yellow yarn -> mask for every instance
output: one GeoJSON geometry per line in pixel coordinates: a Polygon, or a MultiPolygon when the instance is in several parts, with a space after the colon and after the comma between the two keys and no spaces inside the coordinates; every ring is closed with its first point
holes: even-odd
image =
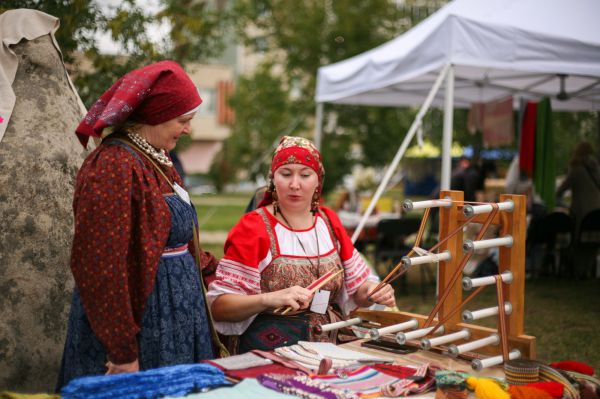
{"type": "Polygon", "coordinates": [[[62,398],[58,395],[48,394],[25,394],[7,391],[2,391],[4,392],[0,392],[0,399],[58,399],[62,398]]]}
{"type": "Polygon", "coordinates": [[[474,391],[478,399],[510,399],[510,395],[505,391],[501,387],[497,382],[491,379],[487,378],[482,378],[468,377],[466,381],[470,389],[474,391]]]}

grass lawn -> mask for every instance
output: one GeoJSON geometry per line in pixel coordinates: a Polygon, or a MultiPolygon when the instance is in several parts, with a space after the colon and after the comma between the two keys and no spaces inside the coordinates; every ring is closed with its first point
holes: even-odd
{"type": "Polygon", "coordinates": [[[243,214],[252,194],[213,195],[193,196],[192,200],[197,210],[200,228],[201,231],[229,231],[238,221],[243,214]]]}
{"type": "Polygon", "coordinates": [[[245,206],[231,205],[226,204],[224,205],[196,205],[196,209],[198,216],[200,231],[229,231],[238,221],[245,209],[245,206]]]}
{"type": "Polygon", "coordinates": [[[211,253],[218,259],[221,259],[223,256],[223,244],[202,244],[201,242],[202,249],[211,253]]]}

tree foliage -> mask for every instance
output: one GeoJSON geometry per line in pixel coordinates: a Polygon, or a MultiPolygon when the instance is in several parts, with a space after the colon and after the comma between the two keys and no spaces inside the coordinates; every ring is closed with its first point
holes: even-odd
{"type": "Polygon", "coordinates": [[[60,46],[66,61],[72,61],[72,53],[79,48],[91,48],[94,44],[94,35],[98,29],[102,14],[97,4],[89,0],[72,0],[68,1],[56,0],[3,0],[0,4],[0,13],[12,9],[20,8],[35,9],[60,18],[62,24],[55,35],[56,39],[60,46]]]}
{"type": "MultiPolygon", "coordinates": [[[[236,123],[232,128],[232,133],[226,147],[227,157],[220,159],[220,163],[229,162],[236,171],[245,171],[244,177],[254,179],[260,175],[265,176],[264,162],[260,162],[263,157],[270,158],[272,147],[278,137],[284,134],[296,134],[302,125],[303,121],[295,116],[294,104],[288,101],[290,94],[281,77],[274,73],[272,64],[266,63],[258,67],[253,76],[241,77],[238,81],[236,92],[231,100],[231,105],[236,109],[236,123]]],[[[218,162],[213,165],[214,172],[223,166],[218,162]]],[[[213,173],[215,177],[220,175],[213,173]]]]}
{"type": "MultiPolygon", "coordinates": [[[[253,137],[247,149],[246,157],[257,159],[270,145],[272,138],[284,131],[291,121],[300,120],[291,133],[309,136],[314,128],[314,100],[317,70],[320,66],[339,61],[361,53],[386,42],[411,26],[417,19],[391,0],[366,0],[358,2],[353,0],[308,0],[296,3],[292,7],[284,0],[237,0],[233,8],[238,36],[245,45],[262,56],[262,61],[276,77],[269,83],[264,69],[242,79],[232,102],[236,115],[236,122],[227,148],[228,156],[223,155],[232,169],[246,169],[247,163],[233,149],[235,142],[248,139],[247,132],[253,131],[253,137]],[[283,96],[272,96],[267,93],[274,91],[270,84],[278,84],[284,88],[283,96]],[[248,119],[248,107],[262,109],[248,119]],[[243,86],[253,84],[252,92],[246,91],[243,86]],[[261,99],[259,104],[248,102],[261,99]]],[[[327,177],[324,191],[331,190],[352,167],[355,162],[371,165],[386,165],[397,150],[390,143],[398,143],[410,125],[415,114],[414,110],[386,108],[338,106],[328,104],[325,108],[325,131],[322,148],[327,177]],[[363,150],[357,157],[354,143],[358,143],[363,150]]]]}
{"type": "Polygon", "coordinates": [[[228,13],[222,8],[209,7],[210,1],[184,0],[160,0],[160,11],[154,14],[137,4],[135,0],[124,0],[114,7],[101,6],[101,0],[3,0],[0,4],[0,12],[15,8],[27,8],[39,10],[59,18],[61,24],[55,36],[61,48],[65,61],[71,64],[75,77],[74,82],[85,105],[89,107],[111,84],[128,71],[158,60],[171,59],[183,64],[207,61],[221,52],[223,48],[223,37],[230,19],[228,13]],[[95,36],[98,32],[108,32],[113,40],[121,49],[120,55],[104,54],[99,51],[95,36]],[[152,41],[149,35],[151,25],[162,22],[169,23],[172,28],[164,40],[157,42],[152,41]],[[81,68],[88,63],[92,63],[90,67],[81,68]],[[81,53],[86,57],[76,57],[81,53]]]}

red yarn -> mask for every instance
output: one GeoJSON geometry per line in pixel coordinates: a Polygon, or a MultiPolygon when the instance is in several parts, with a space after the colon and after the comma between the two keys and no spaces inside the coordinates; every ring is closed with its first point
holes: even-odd
{"type": "Polygon", "coordinates": [[[552,381],[544,382],[531,383],[524,386],[535,388],[542,390],[546,392],[554,398],[560,399],[563,395],[564,391],[564,385],[558,382],[552,381]]]}
{"type": "Polygon", "coordinates": [[[552,396],[543,390],[526,386],[519,386],[511,385],[508,391],[512,399],[552,399],[552,396]]]}
{"type": "Polygon", "coordinates": [[[594,368],[584,363],[576,361],[570,360],[566,360],[568,361],[563,361],[551,363],[550,366],[559,369],[568,371],[572,371],[592,376],[594,375],[594,368]]]}

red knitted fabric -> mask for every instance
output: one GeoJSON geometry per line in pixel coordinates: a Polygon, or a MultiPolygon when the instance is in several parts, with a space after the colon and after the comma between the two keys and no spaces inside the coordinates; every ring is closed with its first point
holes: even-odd
{"type": "Polygon", "coordinates": [[[182,68],[176,63],[172,61],[161,61],[130,72],[121,78],[106,91],[89,110],[77,128],[76,133],[82,145],[86,148],[89,136],[100,137],[104,128],[111,126],[116,126],[128,120],[151,125],[156,125],[170,120],[196,108],[202,101],[194,84],[182,68]]]}
{"type": "Polygon", "coordinates": [[[512,399],[552,399],[551,395],[544,391],[539,389],[525,386],[517,386],[511,385],[508,391],[512,399]]]}
{"type": "Polygon", "coordinates": [[[566,360],[568,361],[563,361],[551,363],[550,366],[561,370],[572,371],[588,375],[593,376],[595,371],[593,367],[581,362],[570,360],[566,360]]]}
{"type": "Polygon", "coordinates": [[[553,397],[559,399],[563,397],[564,391],[564,385],[558,382],[553,381],[543,382],[531,383],[524,386],[540,389],[543,390],[553,397]]]}

